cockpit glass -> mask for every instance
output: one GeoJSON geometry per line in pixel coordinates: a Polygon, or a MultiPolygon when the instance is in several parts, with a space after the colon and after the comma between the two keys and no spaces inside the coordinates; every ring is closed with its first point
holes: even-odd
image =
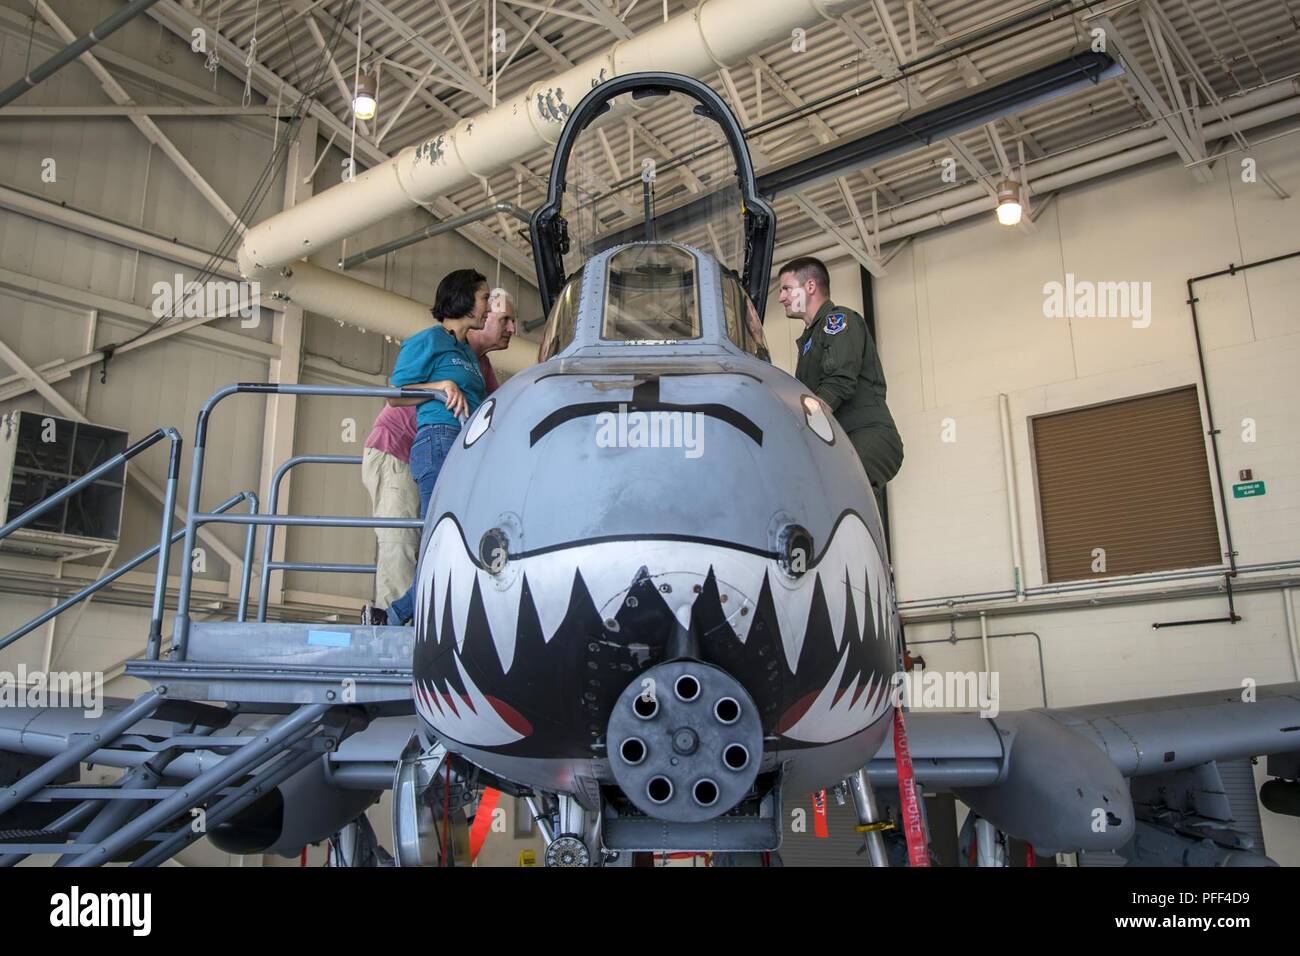
{"type": "Polygon", "coordinates": [[[701,335],[694,257],[681,248],[657,243],[628,246],[610,257],[601,337],[607,340],[657,342],[697,338],[701,335]]]}
{"type": "Polygon", "coordinates": [[[574,338],[582,286],[583,273],[580,271],[571,277],[559,295],[548,319],[539,350],[538,362],[545,361],[567,348],[574,338]]]}
{"type": "Polygon", "coordinates": [[[752,355],[758,356],[767,351],[762,323],[754,306],[735,275],[729,273],[723,275],[723,291],[724,319],[728,336],[731,341],[752,355]]]}
{"type": "Polygon", "coordinates": [[[562,212],[569,225],[570,249],[565,258],[565,271],[572,271],[589,258],[616,245],[647,239],[647,217],[652,221],[653,238],[684,243],[714,255],[723,266],[740,272],[744,267],[744,218],[733,155],[718,122],[695,111],[698,101],[678,93],[634,99],[629,93],[611,100],[611,111],[594,121],[578,135],[570,152],[562,212]]]}

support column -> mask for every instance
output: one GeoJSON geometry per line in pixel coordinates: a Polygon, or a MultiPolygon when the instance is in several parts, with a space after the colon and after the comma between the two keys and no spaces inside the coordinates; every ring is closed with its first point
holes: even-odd
{"type": "MultiPolygon", "coordinates": [[[[292,396],[269,396],[266,404],[259,490],[265,508],[270,509],[270,486],[276,467],[294,454],[294,437],[296,422],[296,398],[292,396]]],[[[279,348],[278,356],[269,361],[269,381],[282,384],[299,384],[301,376],[304,314],[302,308],[287,302],[283,312],[274,316],[273,343],[279,348]]],[[[296,140],[290,145],[286,173],[283,208],[289,209],[312,195],[311,175],[315,164],[319,121],[310,115],[301,122],[296,140]]],[[[284,599],[284,571],[271,573],[268,602],[281,604],[284,599]]],[[[284,561],[290,529],[278,529],[273,542],[272,561],[284,561]]],[[[287,474],[281,482],[279,507],[283,511],[290,499],[292,478],[287,474]]]]}

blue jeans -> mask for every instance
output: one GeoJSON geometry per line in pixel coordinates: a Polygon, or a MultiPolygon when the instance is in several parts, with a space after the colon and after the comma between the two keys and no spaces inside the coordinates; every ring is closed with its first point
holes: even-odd
{"type": "MultiPolygon", "coordinates": [[[[448,425],[426,425],[419,428],[410,453],[410,467],[412,476],[418,486],[421,520],[426,517],[438,475],[447,456],[459,434],[460,427],[448,425]]],[[[407,624],[414,617],[415,581],[407,591],[391,604],[388,613],[390,624],[407,624]]]]}

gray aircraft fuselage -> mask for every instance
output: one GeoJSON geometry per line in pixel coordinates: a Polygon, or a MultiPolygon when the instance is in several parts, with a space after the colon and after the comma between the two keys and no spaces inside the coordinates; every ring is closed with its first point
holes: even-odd
{"type": "Polygon", "coordinates": [[[733,342],[744,316],[727,315],[723,300],[732,279],[706,252],[669,242],[655,252],[688,262],[695,327],[675,338],[609,337],[610,260],[638,243],[607,250],[587,262],[550,320],[559,353],[511,378],[471,416],[442,468],[426,519],[417,579],[414,695],[421,725],[453,751],[506,780],[590,801],[597,785],[614,785],[605,731],[618,698],[649,669],[670,660],[698,661],[722,670],[743,687],[762,727],[761,771],[780,774],[797,792],[829,786],[869,762],[889,729],[898,637],[897,612],[877,509],[859,458],[835,418],[794,378],[733,342]]]}

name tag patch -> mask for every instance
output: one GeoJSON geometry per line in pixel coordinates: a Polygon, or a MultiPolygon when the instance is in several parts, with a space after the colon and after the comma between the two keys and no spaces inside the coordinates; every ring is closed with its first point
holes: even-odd
{"type": "Polygon", "coordinates": [[[812,345],[812,341],[811,337],[806,340],[801,350],[801,354],[806,355],[809,351],[812,345]]]}

